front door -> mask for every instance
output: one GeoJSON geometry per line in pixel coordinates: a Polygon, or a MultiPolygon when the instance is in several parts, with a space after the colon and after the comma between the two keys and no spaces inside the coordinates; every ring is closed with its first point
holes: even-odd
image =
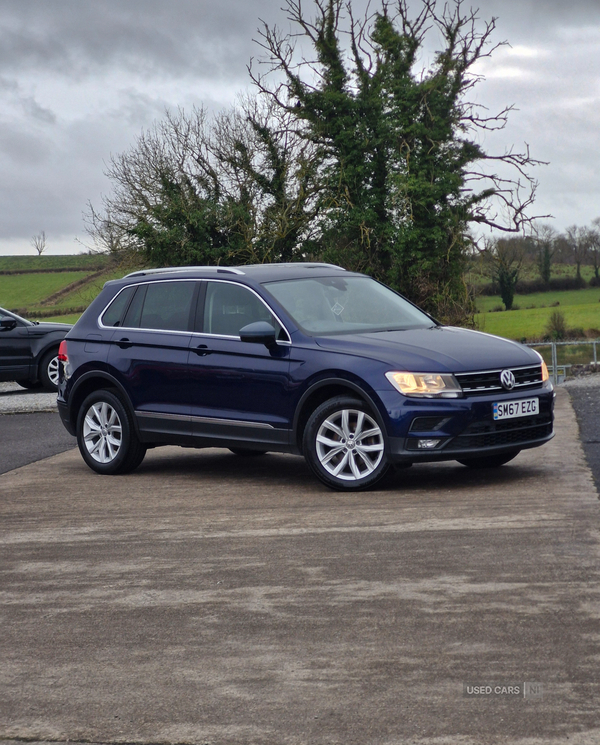
{"type": "Polygon", "coordinates": [[[192,387],[191,409],[194,435],[200,437],[235,439],[243,444],[244,440],[259,441],[271,446],[288,443],[292,426],[292,414],[289,392],[289,337],[263,300],[249,288],[228,281],[210,280],[206,282],[206,293],[199,315],[199,332],[193,335],[189,355],[189,364],[192,387]],[[279,341],[276,347],[269,349],[263,344],[242,342],[238,333],[242,327],[257,321],[267,321],[277,330],[279,341]]]}

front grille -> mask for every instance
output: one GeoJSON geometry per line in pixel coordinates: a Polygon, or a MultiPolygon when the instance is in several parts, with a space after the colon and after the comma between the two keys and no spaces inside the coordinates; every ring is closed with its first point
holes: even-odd
{"type": "MultiPolygon", "coordinates": [[[[487,394],[496,391],[505,391],[500,381],[500,376],[504,368],[502,369],[468,373],[454,373],[464,393],[468,395],[487,394]]],[[[540,363],[532,366],[513,368],[505,368],[511,370],[515,377],[516,384],[513,390],[518,391],[540,387],[542,384],[542,368],[540,363]]]]}
{"type": "Polygon", "coordinates": [[[448,449],[453,450],[467,450],[515,444],[542,439],[552,434],[552,414],[549,410],[535,417],[526,417],[511,419],[503,421],[482,421],[473,423],[449,444],[448,449]]]}

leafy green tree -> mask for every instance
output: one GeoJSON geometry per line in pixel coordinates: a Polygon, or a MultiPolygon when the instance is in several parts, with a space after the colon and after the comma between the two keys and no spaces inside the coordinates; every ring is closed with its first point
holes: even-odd
{"type": "Polygon", "coordinates": [[[315,18],[308,17],[300,0],[288,0],[286,8],[294,30],[289,35],[264,25],[260,39],[266,54],[267,73],[252,73],[260,92],[272,97],[280,108],[297,117],[297,135],[316,145],[322,182],[319,197],[319,248],[321,255],[350,268],[367,271],[408,295],[434,313],[446,317],[463,314],[469,303],[463,277],[466,256],[470,246],[468,227],[477,224],[518,232],[528,220],[524,213],[533,200],[536,185],[525,170],[533,162],[528,152],[490,155],[483,150],[475,133],[505,126],[510,107],[495,115],[483,114],[467,97],[480,78],[472,68],[496,49],[490,39],[496,22],[480,24],[474,11],[463,13],[461,2],[447,4],[439,13],[434,2],[422,0],[418,14],[412,17],[407,2],[399,0],[394,17],[385,3],[369,18],[356,22],[350,4],[337,0],[315,0],[315,18]],[[436,30],[443,43],[429,68],[422,71],[422,50],[429,32],[436,30]],[[492,169],[499,161],[515,169],[515,179],[498,177],[492,169]],[[298,37],[312,49],[312,54],[297,52],[298,37]],[[527,194],[522,198],[519,182],[528,184],[527,194]],[[509,222],[501,223],[499,213],[507,214],[509,222]],[[271,86],[269,72],[277,82],[271,86]]]}
{"type": "Polygon", "coordinates": [[[91,205],[87,217],[88,231],[98,246],[157,265],[240,263],[291,260],[298,254],[301,240],[310,237],[310,224],[315,208],[314,168],[308,146],[290,133],[284,112],[274,112],[258,102],[247,100],[236,110],[223,114],[209,123],[202,110],[170,114],[150,131],[143,133],[129,151],[112,158],[107,173],[114,186],[113,193],[104,200],[104,210],[96,211],[91,205]]]}
{"type": "Polygon", "coordinates": [[[473,309],[463,275],[475,227],[487,227],[517,233],[533,218],[527,216],[537,188],[528,168],[536,163],[528,152],[487,153],[480,133],[505,127],[511,106],[493,115],[470,101],[470,93],[482,79],[476,65],[494,52],[495,21],[483,22],[459,0],[440,5],[433,0],[415,0],[418,9],[412,14],[407,0],[397,0],[394,15],[388,2],[381,0],[375,12],[357,21],[350,2],[342,0],[313,0],[308,13],[300,0],[285,0],[291,29],[287,34],[263,24],[258,41],[264,53],[259,66],[249,66],[255,90],[233,111],[208,124],[203,113],[171,115],[139,138],[132,150],[112,160],[108,173],[116,187],[100,213],[91,211],[90,227],[94,237],[159,264],[286,261],[310,258],[330,261],[368,273],[394,287],[444,321],[461,323],[473,309]],[[431,35],[437,35],[439,46],[429,66],[423,67],[431,35]]]}

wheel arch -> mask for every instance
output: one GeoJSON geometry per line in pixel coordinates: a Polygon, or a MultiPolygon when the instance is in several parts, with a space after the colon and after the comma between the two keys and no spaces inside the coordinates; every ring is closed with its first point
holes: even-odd
{"type": "Polygon", "coordinates": [[[73,427],[76,427],[79,410],[84,401],[90,393],[103,389],[116,391],[124,406],[128,409],[137,435],[139,436],[139,432],[137,418],[131,404],[128,396],[122,384],[113,376],[106,372],[100,371],[93,371],[84,374],[77,380],[69,394],[69,418],[73,427]]]}
{"type": "Polygon", "coordinates": [[[314,383],[303,394],[296,409],[293,426],[295,442],[298,452],[302,454],[303,450],[302,444],[305,427],[313,411],[324,402],[337,396],[352,395],[365,403],[376,418],[387,441],[387,428],[380,411],[372,396],[356,383],[347,379],[339,377],[330,377],[314,383]]]}

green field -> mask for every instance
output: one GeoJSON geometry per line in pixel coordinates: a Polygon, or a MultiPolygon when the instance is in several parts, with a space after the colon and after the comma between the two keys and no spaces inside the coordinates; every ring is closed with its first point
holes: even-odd
{"type": "Polygon", "coordinates": [[[37,306],[50,296],[73,283],[86,278],[87,272],[69,272],[38,274],[33,275],[29,274],[0,275],[0,306],[9,309],[23,309],[37,306]]]}
{"type": "Polygon", "coordinates": [[[75,270],[96,271],[111,266],[111,258],[106,254],[84,254],[47,256],[0,256],[0,272],[15,271],[28,271],[26,272],[57,270],[75,270]]]}
{"type": "Polygon", "coordinates": [[[587,288],[589,289],[519,295],[515,296],[514,304],[516,308],[510,311],[490,312],[497,308],[504,308],[499,296],[481,296],[476,299],[476,305],[479,312],[476,316],[477,327],[482,331],[517,340],[526,339],[530,341],[542,339],[546,332],[546,327],[551,314],[556,311],[563,313],[568,327],[586,330],[600,329],[600,288],[587,288]]]}
{"type": "Polygon", "coordinates": [[[107,280],[121,277],[132,269],[116,268],[109,256],[82,254],[78,255],[44,257],[18,256],[0,257],[0,306],[18,312],[26,318],[74,323],[83,311],[98,294],[107,280]]]}
{"type": "MultiPolygon", "coordinates": [[[[0,307],[16,310],[26,317],[34,319],[46,319],[73,323],[100,291],[107,280],[118,278],[135,269],[135,267],[116,267],[108,255],[81,254],[65,256],[0,256],[0,307]],[[90,279],[69,290],[69,286],[86,278],[90,279]],[[24,272],[7,274],[2,272],[24,272]]],[[[556,291],[515,296],[515,309],[510,311],[496,310],[504,307],[499,296],[480,296],[476,298],[477,313],[475,320],[478,328],[483,331],[517,340],[537,341],[544,338],[549,317],[555,311],[563,312],[568,328],[583,329],[591,339],[600,336],[600,288],[588,288],[581,290],[556,291]]],[[[568,266],[565,271],[574,269],[568,266]]]]}

